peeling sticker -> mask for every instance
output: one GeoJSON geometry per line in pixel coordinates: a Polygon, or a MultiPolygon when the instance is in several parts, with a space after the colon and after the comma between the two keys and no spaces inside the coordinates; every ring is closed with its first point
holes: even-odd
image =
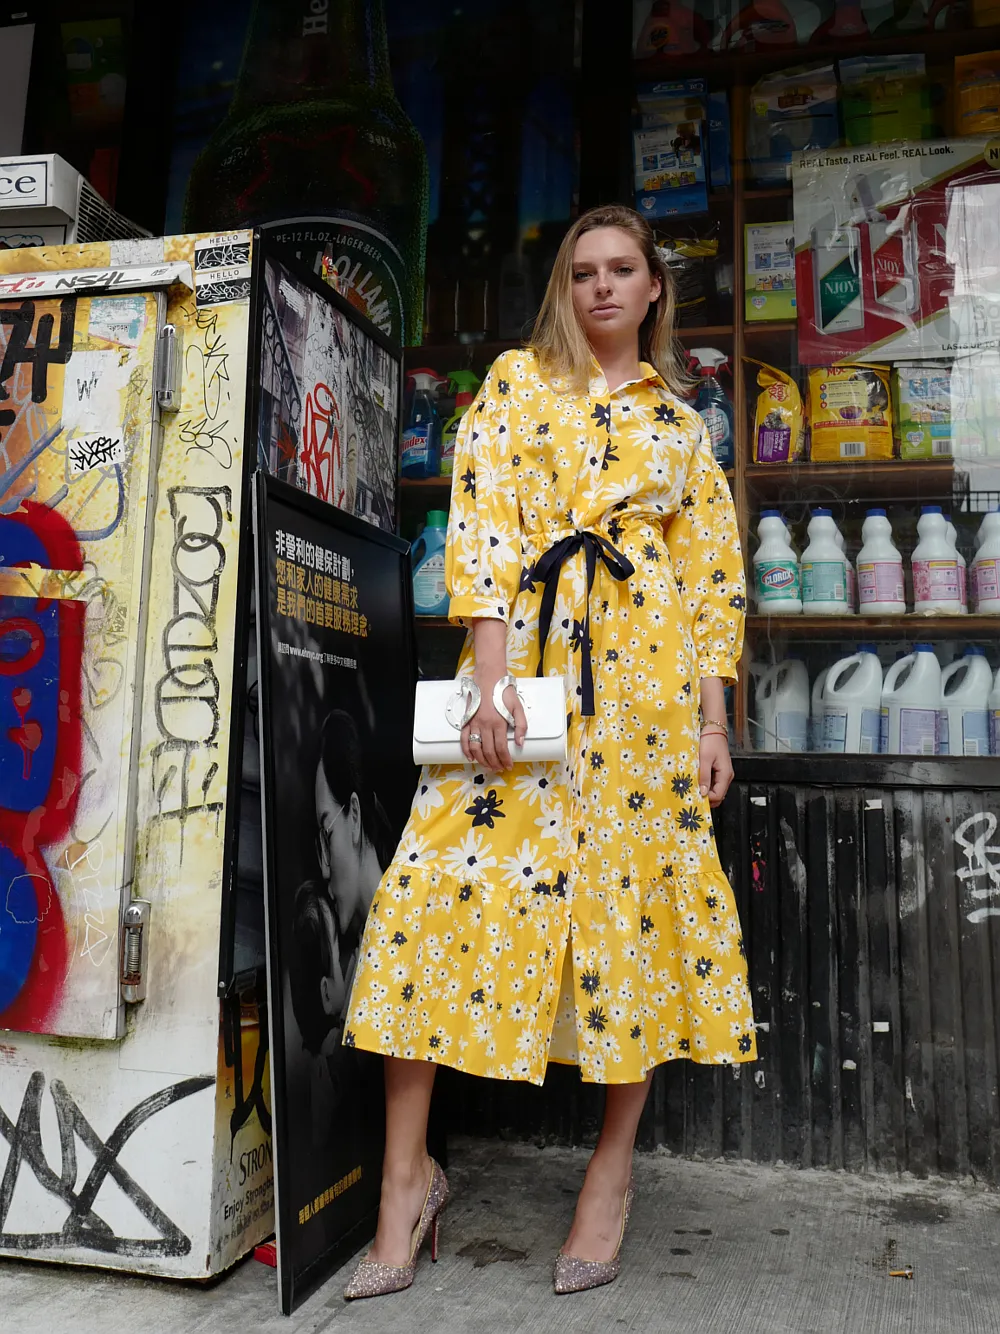
{"type": "Polygon", "coordinates": [[[770,1027],[769,1022],[760,1022],[755,1024],[756,1030],[762,1032],[769,1033],[770,1027]]]}
{"type": "Polygon", "coordinates": [[[873,1021],[873,1031],[876,1033],[888,1033],[890,1030],[890,1025],[888,1021],[873,1021]]]}
{"type": "Polygon", "coordinates": [[[764,796],[751,796],[750,800],[752,804],[766,807],[767,803],[767,798],[764,796]]]}
{"type": "Polygon", "coordinates": [[[852,1071],[857,1069],[857,1065],[855,1061],[850,1059],[845,1059],[842,1063],[842,1069],[852,1071]]]}
{"type": "Polygon", "coordinates": [[[94,434],[71,439],[68,443],[68,457],[70,472],[74,475],[82,475],[96,468],[108,466],[124,461],[126,453],[123,431],[119,430],[111,432],[94,434]]]}
{"type": "Polygon", "coordinates": [[[765,1086],[765,1076],[763,1070],[759,1070],[755,1073],[754,1080],[757,1087],[763,1089],[765,1086]]]}
{"type": "Polygon", "coordinates": [[[905,1097],[911,1108],[916,1113],[916,1109],[912,1089],[912,1081],[910,1077],[906,1077],[905,1084],[905,1097]]]}
{"type": "Polygon", "coordinates": [[[867,810],[883,810],[883,801],[879,798],[869,798],[871,799],[866,799],[865,808],[867,810]]]}

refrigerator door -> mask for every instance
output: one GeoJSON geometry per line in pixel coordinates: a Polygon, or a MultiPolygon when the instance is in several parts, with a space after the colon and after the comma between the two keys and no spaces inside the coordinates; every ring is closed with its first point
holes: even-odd
{"type": "Polygon", "coordinates": [[[4,282],[20,284],[13,295],[0,295],[0,1028],[111,1040],[125,1033],[120,990],[121,915],[130,895],[134,852],[139,703],[150,542],[160,430],[153,374],[166,307],[165,290],[121,290],[122,271],[108,271],[106,285],[98,272],[74,290],[70,274],[7,275],[4,282]]]}

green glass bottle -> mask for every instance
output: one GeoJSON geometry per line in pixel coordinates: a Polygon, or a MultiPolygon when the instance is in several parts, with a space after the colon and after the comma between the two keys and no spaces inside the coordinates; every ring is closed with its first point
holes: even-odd
{"type": "Polygon", "coordinates": [[[288,222],[275,229],[276,236],[320,271],[385,333],[400,343],[421,341],[428,196],[427,159],[422,139],[396,99],[392,85],[382,0],[256,0],[235,92],[229,111],[194,165],[186,197],[185,226],[188,231],[216,231],[268,222],[288,222]]]}

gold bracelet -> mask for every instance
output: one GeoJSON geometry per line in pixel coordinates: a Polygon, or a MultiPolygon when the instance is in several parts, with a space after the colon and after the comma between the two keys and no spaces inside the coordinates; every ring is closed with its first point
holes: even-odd
{"type": "Polygon", "coordinates": [[[721,721],[702,717],[701,730],[704,731],[705,727],[712,726],[722,728],[728,735],[728,723],[721,721]]]}

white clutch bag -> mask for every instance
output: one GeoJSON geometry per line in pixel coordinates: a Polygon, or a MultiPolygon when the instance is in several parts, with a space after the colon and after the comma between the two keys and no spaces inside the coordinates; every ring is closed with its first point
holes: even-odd
{"type": "MultiPolygon", "coordinates": [[[[416,689],[413,740],[413,757],[416,764],[469,765],[461,749],[461,730],[479,706],[479,692],[470,676],[456,679],[419,681],[416,689]]],[[[527,729],[524,745],[518,750],[513,745],[513,727],[507,729],[514,762],[538,763],[564,761],[567,755],[567,716],[565,678],[559,676],[515,678],[514,683],[526,715],[527,729]]]]}

